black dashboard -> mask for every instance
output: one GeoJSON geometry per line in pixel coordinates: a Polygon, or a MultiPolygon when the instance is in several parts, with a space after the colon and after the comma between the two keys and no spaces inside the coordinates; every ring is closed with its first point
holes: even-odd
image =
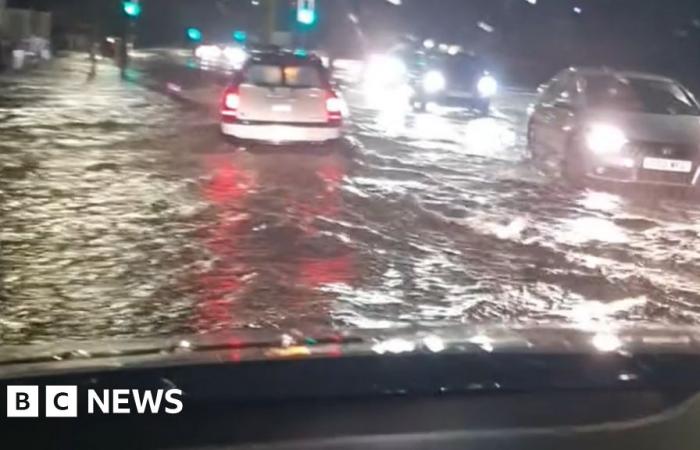
{"type": "Polygon", "coordinates": [[[236,363],[212,362],[182,365],[92,369],[69,373],[3,379],[2,384],[77,385],[79,390],[124,388],[159,389],[175,386],[183,391],[184,412],[177,415],[86,415],[83,410],[77,419],[0,419],[0,430],[9,448],[95,448],[269,449],[582,449],[697,449],[700,442],[700,403],[696,396],[700,365],[695,355],[629,355],[445,353],[441,354],[377,355],[236,363]]]}

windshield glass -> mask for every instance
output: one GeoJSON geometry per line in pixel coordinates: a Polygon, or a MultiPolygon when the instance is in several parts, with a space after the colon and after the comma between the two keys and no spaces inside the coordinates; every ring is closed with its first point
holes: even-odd
{"type": "MultiPolygon", "coordinates": [[[[290,353],[260,351],[256,357],[314,354],[316,338],[361,335],[368,349],[394,332],[419,339],[458,330],[490,350],[491,328],[544,330],[560,327],[605,334],[609,346],[619,332],[657,326],[665,332],[700,325],[700,112],[694,99],[700,88],[700,0],[132,0],[0,0],[0,361],[43,346],[62,349],[51,362],[87,346],[113,348],[135,342],[159,345],[210,339],[237,343],[265,334],[290,353]]],[[[427,348],[419,344],[378,346],[383,355],[427,348]]]]}
{"type": "Polygon", "coordinates": [[[243,71],[242,83],[247,84],[252,84],[258,86],[282,86],[298,88],[318,88],[323,87],[323,80],[320,72],[316,67],[310,66],[285,66],[254,64],[243,71]]]}
{"type": "Polygon", "coordinates": [[[479,58],[467,55],[429,55],[427,62],[427,67],[439,69],[452,79],[456,82],[464,80],[472,82],[475,77],[484,73],[486,66],[479,58]]]}
{"type": "Polygon", "coordinates": [[[619,111],[671,115],[698,115],[700,112],[694,102],[679,85],[670,82],[632,78],[603,76],[587,78],[585,95],[588,105],[595,108],[611,109],[619,111]]]}
{"type": "Polygon", "coordinates": [[[245,84],[252,84],[258,86],[280,86],[284,84],[283,68],[275,65],[260,65],[256,64],[251,66],[243,72],[243,77],[242,82],[245,84]]]}

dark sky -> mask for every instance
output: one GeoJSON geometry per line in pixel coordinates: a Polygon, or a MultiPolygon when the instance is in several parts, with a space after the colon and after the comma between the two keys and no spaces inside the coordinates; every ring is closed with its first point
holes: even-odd
{"type": "MultiPolygon", "coordinates": [[[[342,54],[351,55],[380,50],[402,34],[410,33],[421,39],[428,37],[454,42],[523,64],[544,62],[558,67],[571,64],[598,64],[655,69],[665,73],[686,72],[686,79],[700,70],[700,0],[538,0],[534,6],[524,0],[403,0],[403,6],[396,7],[382,0],[318,0],[320,20],[313,37],[320,44],[342,54]],[[359,20],[359,25],[354,25],[347,16],[352,12],[359,20]],[[490,27],[491,33],[479,27],[480,22],[490,27]],[[574,7],[581,7],[581,14],[574,13],[574,7]]],[[[186,26],[199,26],[209,38],[227,39],[235,28],[245,28],[250,32],[260,31],[264,8],[250,6],[250,0],[143,0],[144,14],[139,25],[140,41],[145,44],[162,44],[175,43],[183,37],[186,26]]],[[[58,14],[59,26],[92,11],[106,33],[120,28],[119,0],[9,0],[9,4],[52,10],[58,14]]],[[[292,0],[277,0],[283,4],[292,0]]]]}

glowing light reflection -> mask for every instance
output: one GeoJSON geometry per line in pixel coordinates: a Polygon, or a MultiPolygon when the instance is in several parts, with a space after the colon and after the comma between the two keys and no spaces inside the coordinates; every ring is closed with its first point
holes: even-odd
{"type": "Polygon", "coordinates": [[[478,335],[469,340],[470,342],[481,347],[485,351],[491,353],[494,349],[493,344],[493,340],[489,337],[485,335],[478,335]]]}
{"type": "Polygon", "coordinates": [[[395,338],[380,342],[374,345],[372,349],[375,353],[382,354],[390,353],[391,354],[395,354],[406,353],[415,351],[416,345],[414,342],[399,338],[395,338]]]}
{"type": "Polygon", "coordinates": [[[595,335],[592,340],[594,347],[601,352],[613,352],[620,349],[622,347],[622,343],[618,336],[612,334],[604,333],[600,333],[595,335]]]}
{"type": "Polygon", "coordinates": [[[576,245],[596,241],[606,243],[626,243],[629,239],[626,233],[623,229],[606,219],[590,217],[584,217],[567,221],[564,225],[564,229],[557,237],[556,241],[576,245]]]}
{"type": "Polygon", "coordinates": [[[516,136],[514,130],[508,126],[507,122],[491,118],[487,118],[470,121],[465,128],[462,141],[467,145],[471,153],[484,154],[493,154],[500,150],[514,146],[516,142],[516,136]]]}
{"type": "Polygon", "coordinates": [[[426,336],[423,340],[425,347],[432,352],[437,353],[441,352],[445,350],[445,343],[440,337],[436,336],[426,336]]]}

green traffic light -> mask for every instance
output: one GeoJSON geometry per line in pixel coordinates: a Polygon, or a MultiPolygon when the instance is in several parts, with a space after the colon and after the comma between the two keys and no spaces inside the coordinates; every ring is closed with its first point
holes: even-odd
{"type": "Polygon", "coordinates": [[[313,25],[316,21],[316,14],[315,10],[309,9],[301,9],[298,11],[297,18],[298,22],[305,25],[313,25]]]}
{"type": "Polygon", "coordinates": [[[236,30],[233,35],[234,40],[242,43],[247,41],[247,33],[244,31],[240,30],[236,30]]]}
{"type": "Polygon", "coordinates": [[[201,41],[202,39],[202,33],[199,29],[191,27],[193,28],[187,28],[187,38],[193,41],[201,41]]]}
{"type": "Polygon", "coordinates": [[[123,1],[123,7],[124,13],[128,16],[134,18],[141,16],[142,9],[140,3],[133,1],[123,1]]]}

